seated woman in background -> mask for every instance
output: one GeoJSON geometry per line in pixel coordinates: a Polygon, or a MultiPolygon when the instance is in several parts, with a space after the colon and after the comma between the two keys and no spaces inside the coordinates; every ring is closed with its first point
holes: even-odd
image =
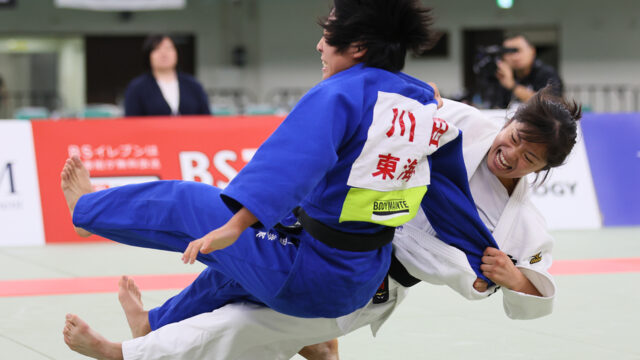
{"type": "Polygon", "coordinates": [[[178,54],[173,40],[167,35],[150,35],[145,41],[143,47],[143,60],[147,71],[130,82],[125,93],[125,116],[179,115],[209,115],[210,111],[208,97],[200,83],[193,77],[177,70],[178,54]]]}

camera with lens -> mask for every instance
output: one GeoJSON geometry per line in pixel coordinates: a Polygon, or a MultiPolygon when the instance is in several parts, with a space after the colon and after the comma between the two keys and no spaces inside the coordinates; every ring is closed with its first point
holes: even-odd
{"type": "Polygon", "coordinates": [[[477,91],[483,102],[490,108],[503,107],[507,105],[502,103],[505,96],[505,91],[500,84],[495,76],[497,69],[497,61],[501,60],[504,54],[517,52],[519,49],[504,47],[500,45],[493,45],[485,47],[480,47],[476,53],[475,60],[473,64],[473,71],[476,77],[476,83],[477,91]]]}
{"type": "Polygon", "coordinates": [[[487,77],[494,77],[497,69],[497,61],[501,59],[504,54],[517,52],[519,50],[515,48],[509,48],[498,45],[492,45],[478,49],[473,66],[473,70],[476,76],[487,77]]]}

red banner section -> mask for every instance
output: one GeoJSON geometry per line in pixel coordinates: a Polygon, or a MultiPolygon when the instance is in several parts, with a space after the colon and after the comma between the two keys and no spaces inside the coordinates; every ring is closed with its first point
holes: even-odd
{"type": "MultiPolygon", "coordinates": [[[[94,188],[101,189],[126,184],[161,179],[174,179],[193,180],[224,187],[251,158],[258,147],[275,129],[282,121],[284,117],[270,116],[234,117],[219,117],[198,116],[174,118],[137,118],[79,121],[36,121],[32,122],[43,214],[46,243],[87,241],[73,233],[69,212],[60,188],[60,173],[66,158],[75,154],[79,156],[90,171],[94,188]]],[[[96,236],[91,236],[88,241],[101,240],[96,236]]]]}

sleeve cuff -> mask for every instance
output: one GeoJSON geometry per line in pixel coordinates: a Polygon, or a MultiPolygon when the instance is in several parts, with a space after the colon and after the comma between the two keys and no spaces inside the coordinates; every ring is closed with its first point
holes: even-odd
{"type": "Polygon", "coordinates": [[[515,291],[503,287],[503,306],[506,314],[510,319],[525,320],[539,318],[548,315],[552,313],[556,290],[555,284],[550,276],[546,274],[537,272],[527,268],[522,267],[518,267],[521,272],[526,276],[543,296],[536,296],[515,291]]]}

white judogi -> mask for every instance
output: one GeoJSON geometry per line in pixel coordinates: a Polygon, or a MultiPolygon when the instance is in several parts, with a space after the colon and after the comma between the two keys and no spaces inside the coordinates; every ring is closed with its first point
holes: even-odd
{"type": "Polygon", "coordinates": [[[191,360],[195,359],[272,360],[281,360],[290,359],[305,345],[323,342],[343,335],[356,329],[387,318],[404,296],[405,289],[390,278],[389,283],[389,301],[382,304],[369,304],[353,313],[337,319],[323,318],[297,318],[280,313],[266,307],[247,303],[235,303],[226,305],[212,312],[199,315],[158,329],[145,336],[123,342],[122,347],[124,359],[148,359],[161,360],[176,359],[191,360]]]}
{"type": "MultiPolygon", "coordinates": [[[[289,359],[304,346],[333,339],[363,326],[370,325],[374,335],[404,297],[408,289],[389,279],[389,300],[382,304],[369,304],[349,315],[337,319],[317,318],[313,319],[288,316],[267,308],[250,304],[230,304],[214,311],[163,327],[143,337],[123,342],[123,359],[289,359]]],[[[556,289],[554,282],[548,272],[551,262],[552,239],[547,232],[544,220],[528,198],[529,183],[523,177],[506,202],[485,193],[478,205],[482,212],[497,214],[492,207],[504,208],[496,223],[489,225],[500,249],[516,260],[516,265],[543,296],[538,297],[502,288],[504,309],[507,316],[513,319],[531,319],[551,314],[556,289]]],[[[438,240],[422,212],[412,221],[397,230],[393,243],[398,259],[414,277],[433,284],[447,285],[468,299],[481,299],[493,294],[497,288],[493,287],[482,293],[475,291],[472,285],[476,277],[463,252],[438,240]]],[[[445,99],[443,107],[437,111],[437,116],[463,130],[463,150],[469,178],[474,175],[485,157],[502,124],[488,119],[475,108],[445,99]]]]}
{"type": "MultiPolygon", "coordinates": [[[[546,230],[545,220],[529,199],[529,184],[525,176],[518,183],[510,197],[492,233],[501,250],[510,255],[516,260],[516,265],[544,297],[539,297],[516,292],[503,288],[503,302],[506,314],[512,319],[529,319],[543,316],[552,312],[553,298],[555,294],[555,285],[548,271],[552,261],[551,254],[553,240],[546,230]]],[[[491,288],[482,293],[475,291],[472,285],[476,278],[463,252],[438,240],[424,216],[418,216],[413,221],[397,230],[394,240],[394,247],[397,257],[413,276],[429,283],[447,285],[468,299],[481,299],[493,293],[496,288],[491,288]]],[[[444,119],[450,121],[463,130],[463,151],[469,179],[475,174],[501,127],[501,123],[484,118],[475,108],[445,100],[445,105],[436,113],[444,119]]]]}

